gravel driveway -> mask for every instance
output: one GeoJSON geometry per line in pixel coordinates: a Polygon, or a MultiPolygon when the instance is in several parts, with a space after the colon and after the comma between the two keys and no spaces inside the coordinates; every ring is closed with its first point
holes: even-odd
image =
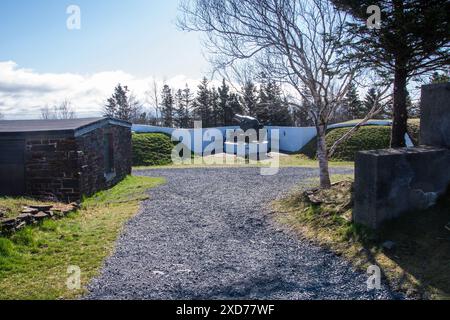
{"type": "MultiPolygon", "coordinates": [[[[304,168],[283,168],[278,175],[270,177],[260,176],[258,168],[228,168],[224,169],[168,169],[141,171],[135,174],[167,177],[167,184],[149,191],[151,199],[143,202],[140,213],[128,222],[118,241],[116,251],[106,262],[100,276],[91,282],[87,299],[375,299],[391,299],[396,297],[387,288],[369,293],[366,288],[367,275],[354,270],[347,262],[332,253],[280,229],[267,214],[270,202],[303,182],[310,177],[317,176],[317,170],[304,168]]],[[[349,173],[352,171],[336,168],[337,173],[349,173]]]]}

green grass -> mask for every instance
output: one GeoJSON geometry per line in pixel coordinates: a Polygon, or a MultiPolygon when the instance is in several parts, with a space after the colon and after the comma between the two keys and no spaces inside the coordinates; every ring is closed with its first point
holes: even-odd
{"type": "MultiPolygon", "coordinates": [[[[354,161],[355,154],[359,151],[382,149],[389,148],[391,132],[391,128],[387,126],[363,126],[353,136],[346,141],[340,144],[337,149],[331,160],[336,161],[354,161]]],[[[352,128],[337,128],[329,130],[326,136],[326,142],[328,149],[332,147],[335,142],[352,128]]],[[[316,149],[317,139],[315,138],[308,143],[300,152],[310,158],[316,158],[316,149]]]]}
{"type": "MultiPolygon", "coordinates": [[[[328,248],[352,262],[355,267],[365,271],[369,265],[376,264],[380,266],[385,277],[384,281],[388,281],[393,288],[404,293],[413,298],[436,299],[450,299],[450,240],[450,232],[443,227],[450,221],[450,194],[443,198],[437,206],[424,211],[409,213],[398,219],[385,223],[380,230],[375,231],[352,222],[347,217],[351,217],[351,208],[343,207],[342,203],[315,205],[308,203],[301,192],[294,192],[289,196],[274,203],[276,221],[296,231],[302,236],[328,248]],[[389,240],[396,242],[396,248],[391,251],[382,248],[382,243],[389,240]]],[[[336,199],[342,198],[344,203],[351,197],[350,190],[341,190],[337,189],[331,191],[336,199]],[[340,192],[344,195],[335,195],[340,192]]],[[[350,180],[352,176],[333,176],[334,181],[350,180]]],[[[309,187],[317,186],[317,180],[311,180],[309,187]]]]}
{"type": "MultiPolygon", "coordinates": [[[[257,163],[249,164],[237,161],[229,164],[208,164],[204,163],[198,164],[173,164],[158,166],[136,166],[132,169],[138,171],[140,170],[157,169],[173,169],[196,168],[215,168],[238,167],[260,167],[269,166],[270,163],[262,161],[258,161],[257,163]]],[[[308,167],[315,168],[319,166],[317,160],[311,159],[304,155],[300,154],[294,154],[292,155],[283,155],[279,157],[279,163],[280,167],[308,167]]],[[[332,167],[354,167],[354,162],[350,161],[330,161],[329,166],[332,167]]]]}
{"type": "Polygon", "coordinates": [[[145,133],[143,134],[133,134],[132,138],[133,158],[133,165],[138,166],[154,166],[171,164],[172,160],[171,156],[174,144],[168,135],[160,133],[145,133]]]}
{"type": "MultiPolygon", "coordinates": [[[[125,222],[138,212],[139,201],[146,198],[145,191],[165,182],[163,178],[154,178],[130,176],[114,187],[83,200],[81,209],[60,220],[47,220],[37,226],[28,227],[7,238],[0,238],[0,299],[70,299],[75,298],[84,293],[84,289],[72,291],[66,288],[67,275],[67,268],[72,265],[81,267],[81,281],[83,287],[97,274],[105,258],[111,254],[116,240],[125,222]]],[[[0,199],[0,206],[15,205],[17,200],[21,204],[22,199],[0,199]]]]}

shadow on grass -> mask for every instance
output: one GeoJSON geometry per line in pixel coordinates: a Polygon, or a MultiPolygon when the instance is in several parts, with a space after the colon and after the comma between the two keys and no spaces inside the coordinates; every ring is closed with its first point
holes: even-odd
{"type": "Polygon", "coordinates": [[[315,192],[311,199],[306,198],[307,193],[293,194],[274,205],[278,221],[298,231],[302,236],[319,243],[351,261],[355,267],[365,270],[369,265],[377,264],[381,269],[385,279],[391,288],[405,293],[412,298],[441,299],[450,299],[450,231],[444,227],[450,222],[450,192],[436,206],[427,210],[405,214],[400,218],[385,223],[379,230],[375,231],[351,222],[352,209],[351,194],[351,187],[344,184],[325,192],[315,192]],[[389,250],[385,244],[389,240],[394,245],[389,250]],[[322,201],[321,204],[312,204],[310,199],[322,201]]]}
{"type": "Polygon", "coordinates": [[[380,230],[379,235],[381,241],[392,241],[396,244],[393,250],[383,252],[386,256],[397,264],[406,272],[412,275],[418,280],[419,289],[427,291],[431,290],[434,298],[443,298],[450,299],[450,231],[445,229],[445,225],[450,222],[450,193],[442,199],[438,205],[430,209],[424,211],[411,213],[385,224],[380,230]]]}

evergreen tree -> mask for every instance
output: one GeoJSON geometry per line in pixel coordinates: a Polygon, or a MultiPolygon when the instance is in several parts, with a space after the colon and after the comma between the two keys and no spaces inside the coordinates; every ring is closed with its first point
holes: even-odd
{"type": "MultiPolygon", "coordinates": [[[[376,105],[376,108],[379,108],[380,104],[375,102],[378,96],[376,88],[372,87],[368,91],[363,102],[358,118],[362,118],[366,116],[369,111],[376,105]]],[[[383,118],[383,111],[376,116],[376,118],[383,118]]]]}
{"type": "Polygon", "coordinates": [[[119,83],[115,88],[113,94],[107,101],[103,111],[104,116],[111,117],[127,121],[133,121],[138,119],[141,107],[140,102],[134,97],[136,96],[131,95],[127,86],[123,86],[119,83]]]}
{"type": "Polygon", "coordinates": [[[266,87],[265,83],[261,83],[258,95],[258,102],[256,106],[255,117],[262,123],[260,124],[266,125],[270,124],[270,116],[269,112],[270,100],[270,96],[269,98],[266,91],[266,87]]]}
{"type": "Polygon", "coordinates": [[[430,84],[434,84],[450,82],[450,73],[444,73],[434,72],[430,79],[430,84]]]}
{"type": "Polygon", "coordinates": [[[393,110],[394,116],[391,144],[392,147],[404,147],[407,130],[407,90],[408,80],[449,64],[450,60],[450,53],[448,49],[450,42],[450,0],[431,0],[427,1],[409,0],[389,0],[383,1],[363,0],[331,0],[335,5],[351,14],[355,18],[348,26],[348,31],[354,35],[349,43],[343,43],[343,45],[351,45],[356,53],[349,56],[349,60],[357,60],[378,71],[380,75],[387,77],[394,77],[393,110]],[[372,5],[378,5],[382,13],[382,19],[379,29],[370,29],[367,25],[367,8],[372,5]]]}
{"type": "Polygon", "coordinates": [[[313,122],[309,114],[307,105],[306,107],[304,102],[303,101],[301,106],[295,108],[292,113],[293,121],[293,125],[299,127],[304,127],[313,126],[313,122]]]}
{"type": "Polygon", "coordinates": [[[211,125],[215,127],[223,126],[223,119],[220,104],[220,97],[218,92],[216,88],[214,87],[213,87],[210,93],[211,115],[211,125]]]}
{"type": "Polygon", "coordinates": [[[265,79],[260,89],[256,115],[258,119],[265,125],[284,126],[291,126],[293,123],[292,115],[289,106],[288,102],[283,98],[282,91],[280,85],[273,80],[265,79]]]}
{"type": "Polygon", "coordinates": [[[242,88],[242,98],[241,96],[242,105],[244,109],[247,114],[253,117],[255,117],[257,113],[258,96],[258,92],[257,88],[253,82],[248,80],[242,88]]]}
{"type": "Polygon", "coordinates": [[[168,127],[173,127],[174,125],[174,103],[171,89],[168,85],[164,85],[161,96],[162,97],[161,106],[161,111],[163,122],[163,126],[168,127]]]}
{"type": "Polygon", "coordinates": [[[185,87],[182,92],[182,98],[184,109],[184,117],[182,121],[183,125],[182,127],[185,128],[189,128],[193,126],[191,115],[192,104],[194,99],[190,89],[186,83],[185,87]]]}
{"type": "Polygon", "coordinates": [[[229,94],[230,90],[229,86],[226,83],[225,79],[223,79],[221,87],[218,88],[219,100],[219,111],[221,114],[221,121],[220,121],[224,126],[228,126],[233,124],[233,121],[234,115],[230,107],[229,102],[230,98],[229,94]]]}
{"type": "Polygon", "coordinates": [[[108,98],[105,107],[104,105],[103,116],[113,118],[115,118],[117,114],[117,104],[115,99],[113,98],[115,97],[111,97],[109,98],[108,98]]]}
{"type": "Polygon", "coordinates": [[[173,120],[176,127],[181,128],[183,128],[183,121],[185,114],[184,106],[183,101],[183,93],[181,89],[178,89],[175,95],[175,101],[174,116],[173,120]]]}
{"type": "Polygon", "coordinates": [[[241,114],[245,113],[240,102],[239,96],[235,93],[230,93],[229,98],[227,104],[226,114],[224,126],[231,126],[235,123],[233,123],[233,119],[236,114],[241,114]]]}
{"type": "Polygon", "coordinates": [[[203,127],[211,127],[211,117],[210,96],[210,92],[208,88],[208,81],[205,76],[198,87],[197,95],[194,104],[194,115],[196,120],[201,120],[203,123],[203,127]]]}
{"type": "Polygon", "coordinates": [[[352,81],[349,88],[344,101],[344,106],[342,111],[346,116],[342,117],[341,121],[344,121],[356,119],[360,118],[362,113],[362,104],[360,100],[358,92],[355,84],[352,81]]]}

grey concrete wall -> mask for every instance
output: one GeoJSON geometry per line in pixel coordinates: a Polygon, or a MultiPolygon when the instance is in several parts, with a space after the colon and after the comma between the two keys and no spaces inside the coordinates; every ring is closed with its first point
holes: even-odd
{"type": "Polygon", "coordinates": [[[427,208],[435,204],[437,198],[445,193],[450,182],[450,149],[425,147],[417,148],[390,149],[360,152],[356,155],[355,172],[355,192],[353,218],[355,222],[376,229],[385,221],[390,220],[408,212],[427,208]]]}
{"type": "Polygon", "coordinates": [[[441,84],[437,84],[427,85],[422,87],[421,110],[421,132],[420,141],[421,145],[450,148],[450,83],[445,83],[441,84]]]}

